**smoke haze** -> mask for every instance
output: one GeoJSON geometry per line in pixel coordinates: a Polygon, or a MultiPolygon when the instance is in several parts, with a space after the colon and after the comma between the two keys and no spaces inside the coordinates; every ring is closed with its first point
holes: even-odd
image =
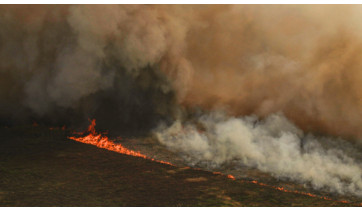
{"type": "Polygon", "coordinates": [[[352,145],[362,145],[362,39],[361,6],[327,5],[185,5],[31,5],[1,5],[0,13],[0,124],[20,124],[38,122],[50,125],[85,126],[89,118],[96,118],[99,128],[122,134],[140,135],[154,130],[160,142],[174,151],[182,152],[190,164],[205,163],[209,166],[218,166],[233,160],[281,176],[304,182],[308,182],[317,188],[325,187],[341,193],[349,192],[361,196],[362,185],[360,151],[352,145]],[[212,111],[225,111],[224,116],[212,111]]]}
{"type": "Polygon", "coordinates": [[[0,100],[2,108],[1,112],[2,122],[19,123],[33,121],[44,122],[48,124],[72,124],[76,126],[90,118],[96,117],[99,125],[108,129],[112,127],[123,132],[147,130],[154,126],[161,119],[167,119],[172,113],[175,101],[174,92],[168,79],[160,70],[158,63],[167,54],[174,54],[170,49],[177,51],[182,30],[178,30],[172,35],[169,24],[173,19],[165,21],[165,17],[153,7],[143,6],[108,6],[1,6],[1,28],[0,34],[1,42],[0,52],[1,86],[0,100]]]}
{"type": "Polygon", "coordinates": [[[362,50],[361,41],[360,7],[350,6],[269,6],[235,6],[205,10],[199,17],[203,27],[189,33],[189,46],[187,54],[195,72],[189,94],[184,100],[185,105],[198,105],[207,109],[223,108],[233,115],[241,115],[256,114],[263,117],[269,114],[282,111],[292,120],[305,130],[361,138],[362,97],[361,72],[362,64],[359,59],[362,50]]]}
{"type": "Polygon", "coordinates": [[[281,111],[304,130],[330,134],[356,139],[361,139],[362,92],[361,73],[362,62],[359,57],[362,51],[361,41],[360,6],[327,6],[277,5],[271,6],[231,5],[175,6],[114,5],[24,6],[1,6],[0,58],[2,122],[11,120],[15,122],[38,119],[63,123],[71,117],[95,117],[102,106],[101,102],[107,97],[108,104],[114,105],[113,111],[122,122],[116,123],[123,127],[135,120],[139,110],[144,112],[145,128],[152,128],[160,118],[180,116],[177,107],[181,105],[187,108],[222,109],[233,115],[244,115],[255,114],[262,117],[281,111]]]}

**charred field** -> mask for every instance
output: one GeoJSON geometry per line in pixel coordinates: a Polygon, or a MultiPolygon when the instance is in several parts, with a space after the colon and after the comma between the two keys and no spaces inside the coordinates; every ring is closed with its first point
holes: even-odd
{"type": "Polygon", "coordinates": [[[96,5],[1,5],[0,10],[0,126],[0,206],[362,206],[362,59],[362,5],[96,5]]]}
{"type": "Polygon", "coordinates": [[[137,157],[125,155],[73,141],[67,138],[71,134],[70,130],[52,129],[42,126],[33,126],[25,125],[11,128],[1,127],[0,132],[1,137],[0,148],[0,206],[359,206],[361,200],[353,197],[332,196],[334,200],[348,199],[348,203],[322,199],[301,194],[283,192],[277,189],[248,182],[244,180],[233,180],[224,175],[217,174],[207,171],[164,164],[137,157]]]}

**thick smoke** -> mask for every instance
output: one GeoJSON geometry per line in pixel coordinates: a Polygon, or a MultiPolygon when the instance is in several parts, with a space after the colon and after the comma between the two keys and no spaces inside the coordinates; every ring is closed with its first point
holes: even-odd
{"type": "Polygon", "coordinates": [[[339,192],[349,192],[360,195],[362,189],[360,151],[355,146],[361,145],[362,133],[362,30],[360,6],[309,6],[201,5],[196,6],[164,5],[24,5],[20,6],[2,5],[0,11],[0,124],[21,124],[35,121],[51,125],[83,126],[89,118],[96,118],[98,126],[111,132],[137,134],[148,132],[162,122],[167,124],[156,131],[160,142],[175,150],[184,152],[191,164],[205,163],[211,166],[218,166],[233,160],[274,174],[309,183],[318,188],[326,187],[339,192]],[[228,115],[203,115],[196,119],[195,112],[199,111],[224,110],[228,115]],[[321,136],[327,134],[351,140],[333,139],[321,136]],[[271,115],[280,112],[286,115],[271,115]],[[302,132],[313,132],[314,136],[302,132]]]}
{"type": "Polygon", "coordinates": [[[262,6],[240,5],[201,5],[195,6],[165,5],[52,5],[12,6],[5,5],[0,7],[0,83],[1,123],[36,121],[64,124],[71,124],[72,120],[84,120],[97,117],[99,124],[113,122],[119,131],[128,126],[147,129],[154,127],[159,120],[170,119],[180,116],[179,105],[186,108],[223,109],[233,116],[255,114],[262,117],[281,111],[304,130],[330,134],[358,140],[362,137],[362,86],[362,64],[360,57],[362,50],[362,32],[360,6],[330,6],[272,5],[262,6]],[[101,120],[105,113],[118,121],[101,120]]]}
{"type": "MultiPolygon", "coordinates": [[[[170,61],[169,70],[185,66],[176,56],[182,51],[185,33],[177,19],[170,16],[161,9],[150,6],[115,5],[99,6],[38,6],[0,6],[0,21],[1,25],[0,32],[0,83],[1,122],[6,124],[13,123],[17,124],[37,121],[49,124],[72,124],[76,126],[83,123],[89,118],[96,118],[99,125],[109,130],[115,129],[124,133],[146,131],[155,126],[159,120],[171,120],[175,113],[176,93],[172,87],[171,82],[160,69],[160,61],[170,61]]],[[[173,14],[177,15],[176,7],[173,14]]],[[[172,8],[167,11],[171,12],[172,8]]]]}
{"type": "Polygon", "coordinates": [[[310,183],[315,189],[325,188],[335,192],[343,193],[351,193],[362,197],[362,170],[360,152],[344,141],[325,137],[317,137],[310,134],[304,135],[302,131],[290,122],[281,114],[276,114],[269,116],[261,122],[254,116],[249,116],[242,118],[229,117],[222,114],[215,113],[207,115],[203,115],[196,120],[197,124],[188,123],[184,124],[178,121],[168,128],[161,128],[156,133],[158,140],[163,144],[175,151],[182,152],[184,157],[189,164],[213,169],[232,162],[235,165],[254,167],[262,171],[271,173],[278,177],[284,177],[304,183],[310,183]]]}
{"type": "Polygon", "coordinates": [[[256,114],[264,117],[272,113],[283,111],[285,115],[304,130],[356,138],[362,138],[362,71],[362,64],[360,57],[362,50],[361,6],[307,6],[295,5],[269,6],[231,6],[206,8],[201,7],[198,13],[199,27],[190,31],[188,39],[188,48],[187,55],[195,71],[192,79],[190,91],[182,103],[191,106],[198,106],[210,109],[221,108],[226,110],[233,115],[243,115],[256,114]]]}

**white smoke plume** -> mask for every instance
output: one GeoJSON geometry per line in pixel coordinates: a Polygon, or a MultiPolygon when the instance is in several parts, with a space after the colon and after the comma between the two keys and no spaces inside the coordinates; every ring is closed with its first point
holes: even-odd
{"type": "Polygon", "coordinates": [[[303,132],[281,114],[274,114],[269,116],[264,120],[259,121],[255,116],[241,117],[228,117],[218,112],[198,117],[197,124],[176,122],[171,127],[161,127],[155,133],[159,141],[172,150],[181,153],[190,165],[206,166],[211,169],[231,162],[256,168],[262,171],[272,173],[274,176],[288,178],[303,183],[309,183],[316,189],[325,189],[343,194],[353,194],[362,197],[362,167],[360,153],[351,146],[346,145],[346,141],[340,140],[334,138],[318,137],[309,134],[305,136],[303,132]]]}
{"type": "Polygon", "coordinates": [[[176,123],[158,133],[160,141],[171,148],[190,156],[190,163],[206,161],[215,166],[236,159],[243,163],[275,174],[310,183],[316,187],[328,187],[336,191],[361,194],[361,181],[360,150],[349,151],[348,145],[361,145],[362,133],[362,42],[361,5],[147,5],[0,5],[0,124],[30,123],[35,120],[46,124],[79,125],[83,122],[87,125],[88,118],[96,118],[99,127],[119,134],[134,132],[139,135],[139,131],[148,132],[161,122],[176,123]],[[184,129],[181,124],[193,119],[193,112],[200,108],[204,111],[225,110],[230,117],[243,117],[253,114],[266,120],[255,124],[255,118],[229,118],[205,115],[198,121],[202,126],[187,125],[184,129]],[[304,135],[302,131],[345,138],[340,140],[304,135]],[[286,116],[272,115],[280,111],[286,116]]]}

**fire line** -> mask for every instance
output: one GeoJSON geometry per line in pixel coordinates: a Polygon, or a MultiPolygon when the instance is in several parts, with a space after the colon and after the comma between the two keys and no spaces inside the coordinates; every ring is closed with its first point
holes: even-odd
{"type": "MultiPolygon", "coordinates": [[[[106,136],[101,133],[97,133],[95,129],[96,124],[96,120],[94,118],[86,131],[90,133],[88,135],[79,137],[71,136],[67,137],[70,139],[79,142],[92,145],[105,149],[119,153],[132,156],[139,157],[160,163],[169,165],[174,166],[172,163],[152,158],[140,153],[141,152],[131,150],[124,147],[120,144],[114,143],[114,140],[110,139],[106,136]]],[[[241,180],[241,182],[257,184],[258,185],[272,188],[283,192],[294,193],[322,199],[326,200],[339,202],[344,203],[350,203],[349,201],[343,200],[334,200],[330,198],[321,196],[317,196],[317,195],[305,192],[302,192],[294,190],[288,190],[282,187],[273,186],[262,183],[255,180],[251,181],[247,181],[241,180]]],[[[234,176],[229,174],[225,176],[232,180],[237,180],[234,176]]],[[[213,172],[213,174],[218,175],[225,175],[220,172],[213,172]]],[[[74,134],[83,135],[86,133],[74,132],[74,134]]],[[[358,205],[362,207],[362,203],[358,205]]],[[[63,126],[62,129],[66,129],[63,126]]],[[[196,170],[199,168],[193,168],[196,170]]],[[[189,168],[188,166],[184,168],[189,168]]]]}
{"type": "Polygon", "coordinates": [[[135,151],[127,149],[120,144],[114,143],[114,141],[110,139],[106,136],[96,132],[95,129],[96,121],[97,120],[93,119],[88,129],[89,134],[85,136],[81,137],[70,136],[69,139],[79,142],[92,145],[105,149],[123,154],[132,156],[139,157],[160,163],[165,164],[172,166],[174,166],[173,164],[165,161],[160,160],[156,160],[152,158],[147,157],[147,156],[135,151]]]}

